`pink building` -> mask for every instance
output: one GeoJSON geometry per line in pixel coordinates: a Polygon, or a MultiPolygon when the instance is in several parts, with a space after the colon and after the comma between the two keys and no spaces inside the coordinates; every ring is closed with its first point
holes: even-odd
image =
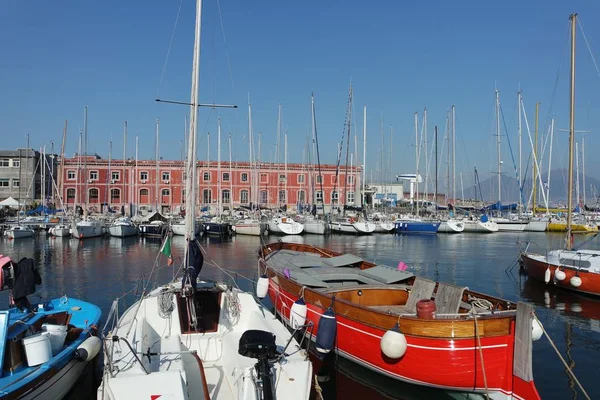
{"type": "MultiPolygon", "coordinates": [[[[336,179],[335,165],[321,165],[322,183],[318,178],[317,168],[299,164],[288,164],[287,170],[283,164],[262,163],[251,169],[248,162],[221,162],[220,173],[216,162],[198,161],[197,166],[197,204],[216,206],[220,195],[224,208],[235,206],[249,206],[251,202],[266,207],[275,207],[283,205],[312,204],[324,200],[324,205],[339,204],[356,205],[360,204],[361,167],[349,168],[347,178],[343,166],[336,179]]],[[[175,213],[185,207],[185,181],[184,162],[178,161],[129,160],[109,160],[90,155],[65,159],[61,166],[62,176],[61,187],[63,202],[70,208],[77,204],[100,211],[103,205],[118,210],[130,204],[149,209],[175,213]]]]}

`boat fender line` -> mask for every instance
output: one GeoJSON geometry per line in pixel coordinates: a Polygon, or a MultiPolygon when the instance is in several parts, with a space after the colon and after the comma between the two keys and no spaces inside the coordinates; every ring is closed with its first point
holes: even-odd
{"type": "Polygon", "coordinates": [[[74,355],[74,358],[80,361],[88,362],[95,358],[99,351],[102,345],[101,339],[96,336],[90,336],[80,345],[77,348],[74,355]]]}
{"type": "Polygon", "coordinates": [[[407,348],[407,341],[405,335],[400,331],[399,322],[395,322],[397,323],[389,330],[385,332],[381,339],[380,344],[380,348],[382,353],[387,357],[391,359],[398,359],[404,356],[406,352],[407,348]]]}
{"type": "Polygon", "coordinates": [[[327,354],[334,348],[337,328],[337,322],[333,306],[331,306],[320,316],[315,344],[318,352],[322,354],[327,354]]]}
{"type": "Polygon", "coordinates": [[[550,281],[551,277],[551,271],[549,266],[548,266],[545,272],[544,276],[544,280],[547,285],[550,281]]]}
{"type": "Polygon", "coordinates": [[[257,282],[256,289],[256,294],[259,299],[263,299],[267,296],[269,287],[269,279],[266,274],[262,274],[259,278],[257,282]]]}
{"type": "Polygon", "coordinates": [[[558,268],[555,271],[554,277],[556,281],[563,281],[566,277],[566,273],[562,270],[558,268]]]}
{"type": "Polygon", "coordinates": [[[570,283],[573,287],[577,288],[581,286],[582,282],[581,278],[580,278],[577,273],[576,275],[570,278],[570,283]]]}
{"type": "Polygon", "coordinates": [[[532,313],[532,317],[539,322],[541,330],[548,340],[551,346],[554,350],[563,364],[566,370],[571,376],[583,394],[586,399],[591,400],[591,398],[583,387],[579,380],[575,375],[571,367],[569,366],[551,338],[535,314],[532,313]]]}

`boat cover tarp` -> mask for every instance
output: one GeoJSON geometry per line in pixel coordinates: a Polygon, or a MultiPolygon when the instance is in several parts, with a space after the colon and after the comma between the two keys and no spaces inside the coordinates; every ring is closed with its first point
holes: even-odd
{"type": "Polygon", "coordinates": [[[60,212],[63,210],[51,209],[45,206],[40,205],[36,208],[28,211],[25,213],[30,216],[32,215],[41,214],[39,215],[46,214],[54,214],[58,212],[60,212]]]}
{"type": "Polygon", "coordinates": [[[517,203],[505,204],[500,203],[502,202],[498,202],[481,208],[481,211],[485,212],[486,211],[516,211],[518,206],[517,203]]]}
{"type": "Polygon", "coordinates": [[[361,275],[375,280],[385,284],[390,284],[399,282],[414,276],[413,274],[409,272],[396,269],[388,266],[382,265],[377,265],[377,266],[364,270],[362,270],[358,273],[361,275]]]}
{"type": "Polygon", "coordinates": [[[331,267],[343,267],[362,262],[363,261],[361,258],[351,254],[344,254],[339,256],[328,258],[322,258],[322,262],[331,267]]]}

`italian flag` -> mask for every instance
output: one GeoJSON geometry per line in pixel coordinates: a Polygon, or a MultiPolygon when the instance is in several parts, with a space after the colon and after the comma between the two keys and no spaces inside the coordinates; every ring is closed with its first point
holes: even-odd
{"type": "Polygon", "coordinates": [[[160,250],[160,254],[161,253],[167,257],[167,265],[170,266],[173,264],[173,261],[171,249],[171,237],[167,236],[160,250]]]}

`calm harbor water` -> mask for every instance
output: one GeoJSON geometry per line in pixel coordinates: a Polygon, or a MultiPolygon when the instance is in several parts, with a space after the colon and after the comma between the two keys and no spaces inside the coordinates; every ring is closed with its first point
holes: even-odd
{"type": "MultiPolygon", "coordinates": [[[[539,252],[563,246],[563,236],[559,234],[529,233],[525,234],[498,233],[489,235],[468,234],[411,236],[377,235],[360,237],[335,235],[325,236],[308,235],[288,238],[349,253],[392,266],[403,260],[415,274],[464,286],[514,301],[521,300],[535,303],[537,315],[591,398],[600,398],[600,386],[596,382],[600,353],[600,300],[572,294],[531,280],[520,274],[518,265],[514,265],[518,252],[518,243],[531,242],[531,249],[539,252]]],[[[82,241],[60,238],[49,238],[42,234],[33,239],[9,240],[0,238],[0,252],[13,258],[32,257],[39,263],[43,284],[31,299],[60,297],[65,294],[99,304],[106,316],[114,299],[130,292],[121,303],[121,310],[133,302],[138,288],[148,280],[139,280],[151,270],[160,246],[159,241],[140,238],[99,238],[82,241]]],[[[452,394],[428,391],[386,379],[343,360],[326,360],[322,367],[318,364],[314,370],[329,371],[332,378],[322,384],[325,397],[331,399],[358,395],[384,399],[452,398],[452,394]]],[[[233,272],[241,288],[251,290],[253,284],[242,277],[256,278],[256,252],[261,243],[258,237],[238,236],[227,242],[209,239],[201,241],[213,262],[233,272]]],[[[543,399],[565,399],[582,397],[546,338],[534,343],[534,379],[543,399]]],[[[201,276],[208,279],[227,279],[223,272],[205,262],[201,276]]],[[[183,253],[183,237],[173,237],[173,252],[176,266],[183,253]]],[[[158,272],[157,283],[163,283],[172,278],[174,267],[163,267],[158,272]]],[[[600,249],[600,240],[593,240],[586,247],[600,249]]],[[[282,239],[271,236],[262,239],[267,242],[282,239]]],[[[6,302],[6,296],[1,296],[0,301],[6,302]]],[[[577,242],[588,238],[578,237],[577,242]]]]}

